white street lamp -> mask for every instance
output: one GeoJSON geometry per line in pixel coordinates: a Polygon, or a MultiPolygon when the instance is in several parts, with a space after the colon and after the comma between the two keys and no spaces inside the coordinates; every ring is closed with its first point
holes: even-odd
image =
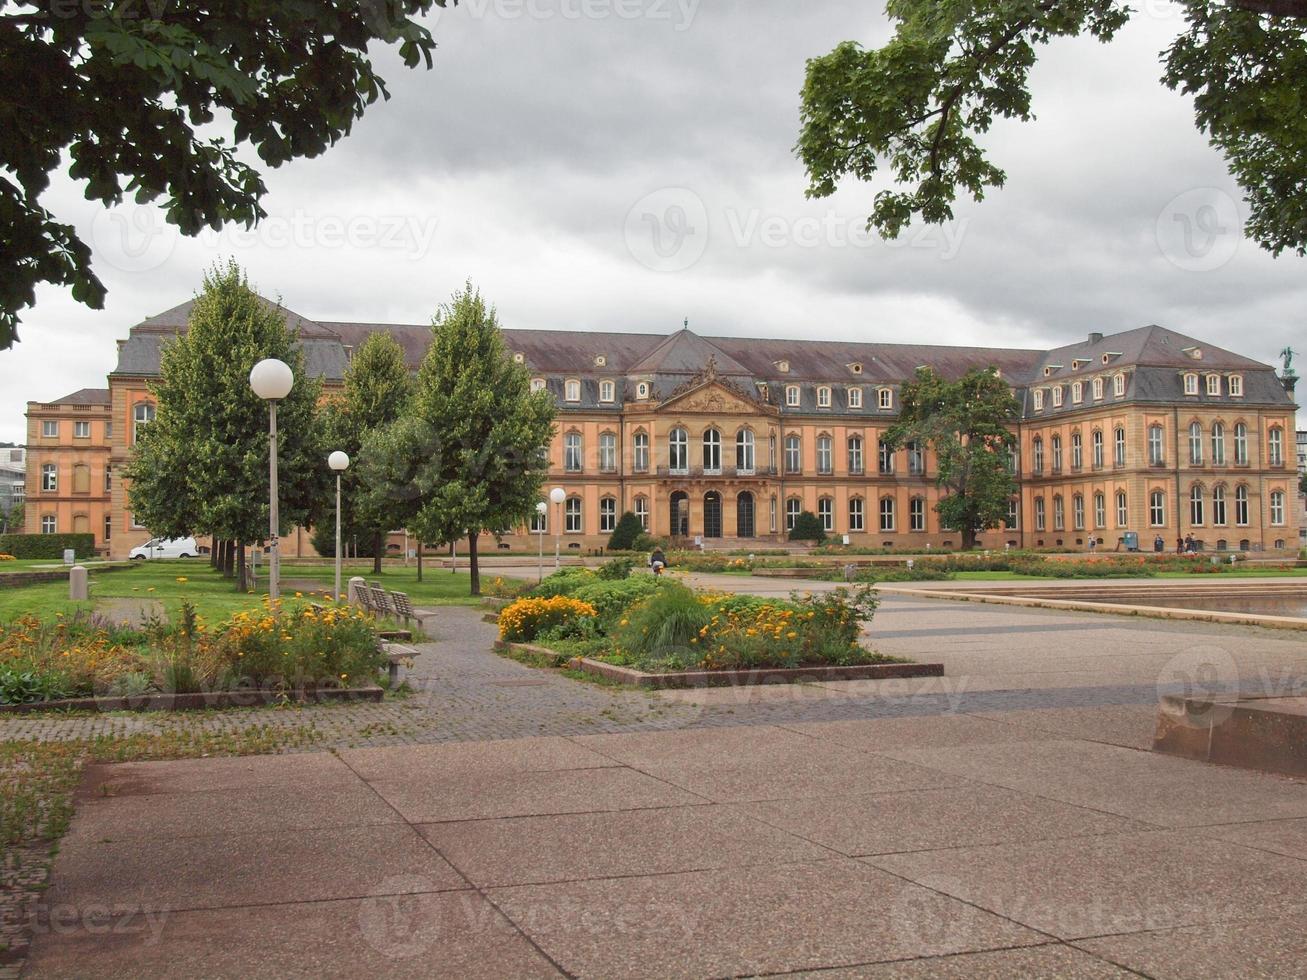
{"type": "Polygon", "coordinates": [[[335,582],[334,601],[339,602],[341,598],[342,556],[341,523],[341,475],[349,467],[350,459],[344,451],[333,451],[328,458],[328,467],[336,473],[336,498],[335,559],[335,582]]]}
{"type": "Polygon", "coordinates": [[[536,504],[537,522],[538,546],[538,582],[542,582],[543,578],[543,540],[546,523],[545,517],[547,513],[547,505],[544,501],[540,501],[536,504]]]}
{"type": "Polygon", "coordinates": [[[566,498],[566,491],[560,487],[556,487],[550,491],[550,500],[555,504],[555,541],[556,545],[555,566],[556,572],[561,568],[560,549],[561,520],[560,509],[566,498]]]}
{"type": "Polygon", "coordinates": [[[269,402],[269,471],[270,475],[269,556],[269,597],[275,602],[279,597],[279,529],[277,463],[277,439],[276,418],[277,402],[289,395],[294,383],[293,372],[287,364],[275,358],[260,360],[252,369],[249,378],[251,388],[257,396],[269,402]]]}

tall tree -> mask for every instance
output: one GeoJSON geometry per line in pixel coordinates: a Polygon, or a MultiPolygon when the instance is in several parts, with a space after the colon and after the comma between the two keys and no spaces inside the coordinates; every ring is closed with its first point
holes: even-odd
{"type": "Polygon", "coordinates": [[[255,362],[272,356],[288,363],[296,375],[290,395],[278,404],[279,505],[282,528],[312,523],[327,505],[329,477],[317,404],[321,390],[321,380],[307,376],[302,355],[280,309],[257,296],[235,262],[209,272],[191,311],[187,330],[163,348],[160,379],[152,388],[157,404],[155,421],[143,427],[124,476],[130,481],[128,496],[135,519],[160,535],[206,534],[218,541],[252,542],[265,538],[268,526],[268,405],[250,390],[248,375],[255,362]]]}
{"type": "Polygon", "coordinates": [[[1010,451],[1017,441],[1011,430],[1019,415],[1019,404],[1007,384],[992,370],[973,369],[956,381],[948,381],[930,368],[919,368],[913,381],[902,388],[899,420],[886,432],[885,441],[895,450],[912,441],[935,452],[938,485],[944,492],[935,508],[944,526],[961,530],[964,550],[975,546],[977,530],[996,528],[1007,516],[1009,499],[1018,491],[1010,466],[1010,451]]]}
{"type": "Polygon", "coordinates": [[[471,594],[480,595],[478,540],[482,533],[504,533],[530,517],[547,470],[546,448],[552,434],[555,406],[547,392],[531,392],[527,370],[512,360],[502,338],[497,314],[468,283],[433,319],[433,340],[418,375],[412,415],[400,434],[398,473],[419,504],[409,527],[422,541],[439,544],[468,537],[471,594]]]}
{"type": "MultiPolygon", "coordinates": [[[[809,61],[802,99],[802,128],[797,150],[810,176],[809,197],[829,197],[844,176],[870,181],[883,166],[900,186],[878,192],[868,224],[887,237],[896,237],[916,216],[931,224],[950,220],[959,191],[981,200],[987,188],[1003,186],[1005,175],[977,142],[996,118],[1032,119],[1029,73],[1038,58],[1037,48],[1060,36],[1088,35],[1106,43],[1137,13],[1123,0],[889,0],[887,10],[896,27],[894,37],[880,49],[866,50],[854,42],[844,42],[827,55],[809,61]]],[[[1164,54],[1163,85],[1194,97],[1197,126],[1224,155],[1249,204],[1246,233],[1274,255],[1286,250],[1307,253],[1307,0],[1177,0],[1188,26],[1164,54]]]]}
{"type": "Polygon", "coordinates": [[[87,2],[0,2],[0,189],[0,240],[5,243],[4,270],[0,277],[0,351],[14,343],[20,311],[34,304],[37,284],[69,285],[76,301],[101,309],[106,290],[91,269],[91,251],[73,227],[42,207],[40,198],[66,157],[87,198],[111,206],[130,193],[138,204],[164,199],[167,220],[189,236],[234,220],[249,227],[265,216],[263,175],[246,161],[255,155],[268,167],[319,154],[344,137],[369,105],[390,95],[367,56],[378,43],[395,46],[406,67],[431,66],[435,40],[415,18],[448,0],[365,0],[335,3],[246,0],[98,0],[87,2]],[[230,141],[215,132],[215,118],[230,120],[230,141]]]}
{"type": "MultiPolygon", "coordinates": [[[[412,384],[403,349],[390,333],[378,332],[371,335],[354,353],[345,377],[343,395],[327,405],[325,430],[330,448],[345,451],[353,461],[358,461],[367,434],[397,420],[408,406],[412,393],[412,384]]],[[[386,534],[393,526],[394,512],[384,506],[384,498],[375,499],[364,493],[360,467],[353,465],[342,475],[342,526],[348,533],[369,538],[374,562],[374,574],[381,574],[386,534]]]]}

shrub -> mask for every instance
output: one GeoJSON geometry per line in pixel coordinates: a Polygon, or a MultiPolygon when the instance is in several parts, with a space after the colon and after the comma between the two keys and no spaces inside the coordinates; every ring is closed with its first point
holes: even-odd
{"type": "Polygon", "coordinates": [[[614,581],[597,581],[584,585],[572,593],[572,597],[590,605],[596,610],[600,621],[605,627],[611,627],[619,616],[635,604],[648,598],[659,590],[659,580],[651,576],[640,576],[614,581]]]}
{"type": "Polygon", "coordinates": [[[639,552],[651,552],[657,548],[661,548],[665,551],[669,549],[670,543],[665,539],[654,537],[646,533],[642,533],[635,538],[630,549],[639,552]]]}
{"type": "Polygon", "coordinates": [[[598,568],[596,573],[598,578],[604,580],[621,580],[629,577],[635,565],[634,559],[627,557],[612,559],[604,563],[598,568]]]}
{"type": "Polygon", "coordinates": [[[528,597],[518,600],[501,611],[498,621],[501,638],[510,642],[531,642],[542,631],[563,625],[571,620],[583,617],[597,617],[596,609],[587,603],[562,595],[547,598],[528,597]]]}
{"type": "Polygon", "coordinates": [[[619,623],[618,646],[644,655],[669,651],[689,646],[699,635],[699,631],[711,621],[711,615],[708,608],[692,590],[682,584],[664,580],[653,595],[630,609],[627,616],[619,623]]]}
{"type": "Polygon", "coordinates": [[[16,559],[14,555],[0,553],[0,562],[7,561],[15,561],[16,559]]]}
{"type": "Polygon", "coordinates": [[[632,512],[628,511],[623,513],[610,537],[607,547],[612,551],[622,551],[635,550],[635,541],[646,533],[638,517],[632,512]]]}
{"type": "Polygon", "coordinates": [[[94,535],[89,533],[66,533],[64,534],[8,534],[0,535],[0,551],[19,559],[62,559],[64,549],[73,549],[77,558],[85,558],[95,555],[94,535]]]}
{"type": "Polygon", "coordinates": [[[527,597],[542,598],[570,595],[580,588],[598,580],[598,576],[594,572],[584,568],[567,568],[549,575],[538,585],[527,593],[527,597]]]}
{"type": "Polygon", "coordinates": [[[789,532],[789,539],[793,541],[808,540],[820,543],[826,541],[826,533],[819,519],[812,512],[804,511],[797,516],[793,529],[789,532]]]}

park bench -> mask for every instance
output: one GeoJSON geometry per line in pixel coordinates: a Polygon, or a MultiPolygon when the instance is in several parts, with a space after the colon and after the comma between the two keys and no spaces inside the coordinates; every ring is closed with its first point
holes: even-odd
{"type": "Polygon", "coordinates": [[[419,652],[414,648],[396,643],[382,641],[382,653],[386,656],[389,684],[392,689],[397,685],[399,667],[403,665],[410,665],[419,652]]]}
{"type": "Polygon", "coordinates": [[[371,603],[372,611],[378,615],[389,615],[395,612],[384,588],[379,585],[374,583],[369,585],[368,590],[371,596],[371,603]]]}
{"type": "Polygon", "coordinates": [[[390,593],[390,598],[396,615],[406,621],[421,622],[420,618],[416,612],[407,593],[395,591],[390,593]]]}

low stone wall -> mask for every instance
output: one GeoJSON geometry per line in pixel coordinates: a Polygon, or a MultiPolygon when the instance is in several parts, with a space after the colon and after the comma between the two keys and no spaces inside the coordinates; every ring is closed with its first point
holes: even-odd
{"type": "Polygon", "coordinates": [[[315,703],[349,701],[378,702],[384,697],[381,687],[369,686],[362,688],[324,688],[283,691],[267,690],[246,690],[176,694],[147,694],[136,696],[105,696],[0,705],[0,714],[25,714],[43,711],[165,711],[267,706],[288,701],[295,703],[315,703]]]}

